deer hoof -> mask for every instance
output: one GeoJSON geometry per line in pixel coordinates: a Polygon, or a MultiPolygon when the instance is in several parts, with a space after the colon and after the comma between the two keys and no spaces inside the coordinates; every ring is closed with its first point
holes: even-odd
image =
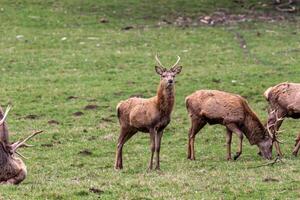
{"type": "Polygon", "coordinates": [[[115,169],[116,171],[124,169],[123,168],[123,166],[115,166],[115,169]]]}
{"type": "Polygon", "coordinates": [[[293,151],[292,154],[296,157],[298,152],[293,151]]]}
{"type": "Polygon", "coordinates": [[[237,152],[234,156],[234,160],[236,160],[240,157],[241,153],[237,152]]]}

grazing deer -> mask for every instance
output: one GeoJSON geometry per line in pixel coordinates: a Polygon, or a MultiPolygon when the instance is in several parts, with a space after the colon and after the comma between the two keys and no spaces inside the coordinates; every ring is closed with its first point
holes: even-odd
{"type": "Polygon", "coordinates": [[[242,153],[242,149],[243,133],[247,137],[251,145],[256,145],[258,146],[263,157],[270,160],[272,156],[272,141],[265,128],[255,113],[251,109],[245,99],[238,95],[237,95],[215,90],[199,90],[186,97],[186,105],[191,121],[191,127],[189,132],[188,145],[188,159],[195,160],[195,156],[194,143],[196,134],[207,124],[220,124],[225,126],[227,131],[226,137],[227,149],[227,159],[231,161],[231,150],[232,132],[235,132],[239,138],[239,147],[238,151],[234,157],[235,161],[242,153]]]}
{"type": "Polygon", "coordinates": [[[182,66],[177,66],[180,60],[179,56],[175,64],[168,70],[162,65],[157,56],[155,56],[156,61],[158,62],[159,66],[155,66],[155,70],[161,77],[156,96],[147,99],[134,97],[120,102],[117,106],[117,111],[121,129],[118,141],[116,154],[115,169],[123,169],[122,156],[122,150],[123,146],[133,135],[139,131],[151,134],[150,135],[151,145],[151,157],[149,165],[150,171],[153,167],[153,160],[154,152],[156,152],[156,169],[160,169],[160,161],[159,157],[161,142],[163,131],[170,121],[170,116],[174,105],[175,81],[175,76],[181,72],[182,66]]]}
{"type": "MultiPolygon", "coordinates": [[[[300,84],[296,83],[290,83],[284,82],[269,88],[265,91],[264,95],[266,99],[269,103],[268,116],[268,129],[271,134],[273,138],[275,147],[277,152],[279,156],[283,156],[279,146],[279,142],[277,139],[278,131],[285,117],[296,119],[300,118],[300,84]]],[[[297,142],[293,151],[293,155],[297,156],[298,151],[300,147],[300,134],[296,140],[297,142]]]]}
{"type": "Polygon", "coordinates": [[[17,155],[23,157],[18,151],[17,153],[17,149],[21,147],[28,147],[31,145],[27,145],[26,142],[27,141],[34,136],[42,132],[43,131],[36,132],[28,137],[22,141],[18,141],[14,143],[10,144],[9,141],[9,135],[7,125],[5,121],[7,116],[10,109],[10,105],[4,114],[0,106],[0,119],[1,117],[0,126],[0,184],[18,184],[23,181],[26,177],[27,173],[26,167],[24,163],[17,155]]]}

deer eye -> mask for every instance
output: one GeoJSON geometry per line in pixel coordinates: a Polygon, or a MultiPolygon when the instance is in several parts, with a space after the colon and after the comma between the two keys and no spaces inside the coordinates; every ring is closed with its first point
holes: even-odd
{"type": "Polygon", "coordinates": [[[167,77],[165,76],[167,75],[162,75],[163,78],[167,77]]]}

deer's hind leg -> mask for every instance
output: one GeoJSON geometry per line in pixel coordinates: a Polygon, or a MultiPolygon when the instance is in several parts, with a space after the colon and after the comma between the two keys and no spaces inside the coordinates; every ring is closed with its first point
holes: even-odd
{"type": "Polygon", "coordinates": [[[197,117],[191,116],[191,127],[189,131],[188,146],[188,154],[187,158],[191,160],[195,160],[195,152],[194,147],[195,137],[198,132],[206,125],[206,121],[205,121],[202,119],[197,117]]]}
{"type": "Polygon", "coordinates": [[[127,141],[138,131],[132,128],[122,127],[121,128],[121,132],[118,141],[116,153],[115,168],[116,169],[121,169],[123,168],[122,155],[122,151],[123,147],[126,142],[127,141]]]}

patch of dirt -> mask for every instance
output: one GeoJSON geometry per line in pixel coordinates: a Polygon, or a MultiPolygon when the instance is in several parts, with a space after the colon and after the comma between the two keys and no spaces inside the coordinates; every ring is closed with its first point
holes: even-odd
{"type": "Polygon", "coordinates": [[[85,150],[81,150],[78,154],[88,156],[88,155],[92,155],[93,153],[88,149],[83,149],[85,150]]]}
{"type": "Polygon", "coordinates": [[[42,147],[53,147],[54,145],[50,143],[44,143],[46,144],[41,144],[42,147]]]}
{"type": "Polygon", "coordinates": [[[113,120],[109,118],[105,118],[103,117],[102,116],[101,121],[106,122],[113,122],[113,120]]]}
{"type": "Polygon", "coordinates": [[[70,96],[66,98],[68,99],[66,100],[70,100],[77,99],[80,97],[74,96],[70,96]]]}
{"type": "Polygon", "coordinates": [[[104,193],[104,191],[100,189],[94,187],[90,187],[92,188],[89,188],[89,191],[93,193],[99,194],[104,193]]]}
{"type": "Polygon", "coordinates": [[[90,104],[86,106],[85,106],[84,110],[94,110],[99,108],[99,106],[94,104],[90,104]]]}
{"type": "Polygon", "coordinates": [[[93,98],[87,99],[88,102],[93,102],[97,101],[97,99],[93,98]]]}
{"type": "Polygon", "coordinates": [[[60,123],[58,121],[54,120],[49,120],[48,123],[50,125],[59,125],[60,123]]]}
{"type": "Polygon", "coordinates": [[[39,116],[34,114],[30,114],[26,116],[25,115],[24,119],[28,119],[32,120],[40,118],[39,117],[39,116]]]}
{"type": "Polygon", "coordinates": [[[97,139],[97,137],[96,136],[92,136],[88,138],[89,141],[93,141],[97,139]]]}
{"type": "Polygon", "coordinates": [[[98,20],[100,21],[98,22],[103,23],[109,23],[109,20],[106,18],[102,18],[98,20]]]}
{"type": "Polygon", "coordinates": [[[121,96],[125,93],[121,91],[117,92],[114,92],[113,95],[116,96],[121,96]]]}
{"type": "Polygon", "coordinates": [[[84,115],[84,113],[80,111],[73,113],[73,116],[80,116],[84,115]]]}
{"type": "Polygon", "coordinates": [[[268,178],[264,178],[263,181],[264,182],[279,182],[279,180],[271,177],[266,177],[268,178]]]}
{"type": "Polygon", "coordinates": [[[130,30],[134,28],[134,26],[130,25],[128,26],[126,26],[121,29],[122,30],[130,30]]]}
{"type": "Polygon", "coordinates": [[[134,81],[128,81],[125,83],[129,86],[132,86],[136,84],[136,82],[134,81]]]}
{"type": "Polygon", "coordinates": [[[182,16],[178,16],[173,19],[162,19],[164,20],[158,22],[156,26],[161,26],[170,25],[172,24],[176,26],[183,27],[198,26],[209,25],[207,26],[234,24],[242,22],[259,21],[271,22],[287,20],[294,20],[293,16],[291,15],[286,15],[285,13],[271,12],[260,12],[250,11],[240,14],[234,14],[227,11],[221,9],[221,10],[212,13],[208,15],[202,15],[194,17],[182,16]]]}

